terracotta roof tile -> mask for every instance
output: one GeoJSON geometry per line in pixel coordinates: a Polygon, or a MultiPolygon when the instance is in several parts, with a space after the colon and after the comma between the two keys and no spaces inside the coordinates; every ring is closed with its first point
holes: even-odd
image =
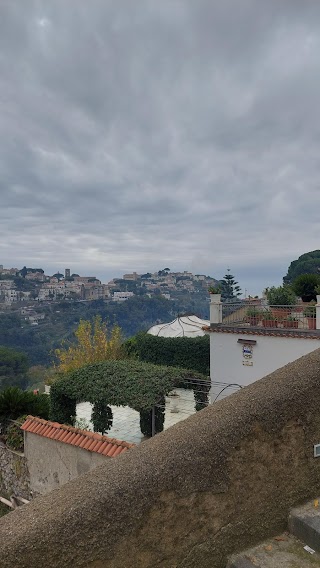
{"type": "Polygon", "coordinates": [[[104,449],[108,446],[108,442],[103,442],[101,446],[99,446],[101,447],[97,449],[97,453],[103,453],[104,449]]]}
{"type": "Polygon", "coordinates": [[[114,457],[126,451],[135,445],[89,431],[82,430],[66,425],[44,420],[33,416],[28,416],[20,428],[24,431],[29,432],[37,435],[82,448],[92,452],[96,452],[108,457],[114,457]]]}
{"type": "Polygon", "coordinates": [[[92,440],[90,444],[88,445],[87,449],[90,451],[95,451],[95,449],[99,443],[100,442],[96,440],[92,440]]]}
{"type": "Polygon", "coordinates": [[[122,452],[122,448],[121,448],[118,446],[113,454],[113,458],[114,457],[118,455],[122,452]]]}
{"type": "MultiPolygon", "coordinates": [[[[117,448],[118,447],[114,445],[114,446],[111,447],[108,451],[107,455],[109,456],[113,456],[117,448]]],[[[106,455],[106,449],[105,452],[104,451],[103,455],[106,455]]]]}
{"type": "Polygon", "coordinates": [[[40,434],[38,435],[42,435],[42,434],[46,429],[47,425],[46,424],[42,424],[40,428],[35,431],[38,433],[40,434]]]}
{"type": "Polygon", "coordinates": [[[51,427],[48,425],[46,425],[44,431],[42,432],[42,436],[46,437],[48,433],[49,434],[51,430],[51,427]]]}
{"type": "MultiPolygon", "coordinates": [[[[64,438],[64,442],[73,445],[72,442],[73,439],[75,438],[74,433],[75,432],[68,432],[66,436],[64,438]]],[[[57,439],[60,440],[59,436],[57,439]]]]}
{"type": "Polygon", "coordinates": [[[59,430],[57,430],[53,428],[51,428],[46,437],[47,437],[51,439],[52,439],[56,438],[59,433],[59,430]]]}
{"type": "Polygon", "coordinates": [[[93,451],[97,453],[98,453],[99,448],[102,446],[103,442],[100,440],[101,441],[96,441],[96,444],[92,450],[93,451]]]}
{"type": "Polygon", "coordinates": [[[35,433],[39,432],[42,428],[43,425],[41,424],[33,424],[32,426],[34,434],[35,433]]]}
{"type": "Polygon", "coordinates": [[[73,441],[73,445],[74,445],[78,446],[82,438],[81,434],[79,433],[78,433],[73,441]]]}
{"type": "Polygon", "coordinates": [[[80,443],[78,444],[80,448],[83,448],[85,445],[87,441],[87,438],[86,437],[82,435],[80,443]]]}
{"type": "Polygon", "coordinates": [[[53,435],[53,438],[62,442],[64,442],[67,438],[69,434],[69,432],[62,429],[61,430],[57,429],[57,431],[56,429],[53,435]]]}

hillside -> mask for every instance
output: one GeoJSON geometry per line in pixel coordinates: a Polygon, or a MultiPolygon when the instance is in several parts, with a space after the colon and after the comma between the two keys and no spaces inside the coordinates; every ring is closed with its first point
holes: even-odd
{"type": "Polygon", "coordinates": [[[151,298],[143,296],[133,297],[122,303],[108,302],[101,300],[86,302],[57,302],[43,306],[35,307],[35,311],[44,315],[44,319],[40,321],[38,325],[33,325],[22,316],[20,310],[0,314],[0,345],[17,349],[23,351],[28,355],[30,365],[50,365],[52,358],[52,351],[61,344],[61,340],[70,340],[75,329],[81,319],[90,319],[98,314],[112,326],[117,323],[122,329],[124,336],[128,338],[140,331],[146,330],[156,323],[172,321],[178,314],[189,313],[194,313],[200,317],[208,318],[209,312],[209,303],[206,295],[184,293],[173,301],[157,296],[151,298]]]}

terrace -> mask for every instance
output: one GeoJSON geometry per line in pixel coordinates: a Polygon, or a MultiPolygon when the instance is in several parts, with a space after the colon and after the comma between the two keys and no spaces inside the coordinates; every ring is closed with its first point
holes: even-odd
{"type": "Polygon", "coordinates": [[[318,348],[320,337],[320,296],[317,297],[317,304],[306,304],[299,302],[289,305],[271,305],[264,299],[249,301],[228,302],[222,303],[220,294],[211,294],[210,311],[210,325],[204,329],[210,333],[210,365],[211,389],[210,393],[211,401],[214,402],[231,394],[234,390],[242,388],[254,382],[281,367],[318,348]]]}
{"type": "Polygon", "coordinates": [[[291,306],[285,305],[268,305],[266,301],[262,300],[253,302],[241,301],[234,303],[222,303],[218,300],[211,303],[213,309],[216,317],[211,318],[211,325],[223,328],[241,328],[241,330],[248,329],[259,332],[279,331],[279,333],[295,332],[311,334],[320,329],[320,303],[314,304],[305,304],[301,302],[291,306]]]}

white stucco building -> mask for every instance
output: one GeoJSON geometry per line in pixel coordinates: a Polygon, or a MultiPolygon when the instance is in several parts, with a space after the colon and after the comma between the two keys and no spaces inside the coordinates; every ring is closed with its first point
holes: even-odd
{"type": "Polygon", "coordinates": [[[259,379],[279,368],[320,347],[320,296],[316,297],[318,301],[314,309],[313,321],[309,322],[301,305],[283,309],[283,316],[264,325],[263,314],[272,311],[272,307],[260,306],[260,318],[251,318],[246,315],[249,306],[241,304],[234,305],[234,311],[230,310],[230,306],[225,306],[221,302],[221,295],[212,293],[210,307],[210,325],[206,330],[210,335],[210,373],[212,385],[211,390],[211,402],[214,402],[259,379]],[[229,315],[224,317],[224,311],[225,307],[229,308],[229,315]]]}

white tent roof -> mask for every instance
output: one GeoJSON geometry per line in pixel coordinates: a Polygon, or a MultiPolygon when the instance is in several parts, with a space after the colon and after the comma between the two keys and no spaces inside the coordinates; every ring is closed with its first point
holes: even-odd
{"type": "Polygon", "coordinates": [[[162,324],[156,325],[152,327],[147,332],[155,336],[168,337],[197,337],[205,335],[205,333],[202,329],[203,326],[209,326],[211,323],[207,320],[203,320],[194,315],[179,317],[171,322],[162,324]]]}

